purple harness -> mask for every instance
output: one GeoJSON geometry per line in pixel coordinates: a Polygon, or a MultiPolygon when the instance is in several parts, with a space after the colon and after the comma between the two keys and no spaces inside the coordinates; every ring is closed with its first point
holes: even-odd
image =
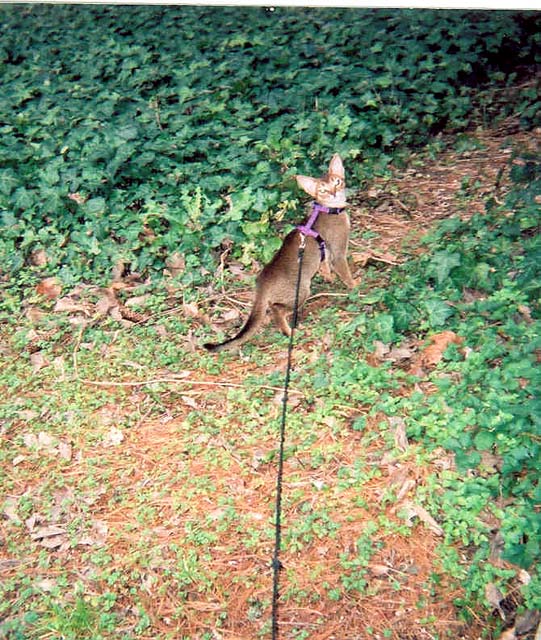
{"type": "Polygon", "coordinates": [[[325,253],[326,249],[324,240],[319,233],[312,228],[316,221],[320,213],[335,215],[343,212],[345,208],[332,208],[321,205],[316,202],[312,202],[312,211],[308,220],[305,224],[297,226],[296,228],[302,235],[312,237],[318,242],[320,253],[321,261],[325,260],[325,253]]]}

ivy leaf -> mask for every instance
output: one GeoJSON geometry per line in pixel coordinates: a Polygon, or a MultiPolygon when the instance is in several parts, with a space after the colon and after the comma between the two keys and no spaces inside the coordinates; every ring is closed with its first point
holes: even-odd
{"type": "Polygon", "coordinates": [[[476,467],[480,464],[482,458],[480,454],[476,451],[466,451],[458,449],[455,453],[455,459],[458,470],[463,472],[476,467]]]}
{"type": "Polygon", "coordinates": [[[89,216],[94,217],[104,213],[106,208],[106,202],[104,198],[100,197],[96,197],[88,200],[83,206],[85,211],[89,216]]]}
{"type": "Polygon", "coordinates": [[[138,137],[138,130],[136,126],[132,125],[127,125],[120,128],[117,133],[118,136],[123,142],[135,139],[138,137]]]}
{"type": "Polygon", "coordinates": [[[494,444],[496,439],[495,434],[488,431],[483,430],[476,434],[474,438],[474,445],[476,449],[483,450],[487,450],[491,448],[494,444]]]}
{"type": "Polygon", "coordinates": [[[436,328],[444,326],[449,318],[454,314],[454,309],[449,304],[442,300],[436,298],[425,301],[424,306],[428,314],[428,322],[432,328],[436,328]]]}
{"type": "Polygon", "coordinates": [[[511,541],[507,541],[502,557],[506,560],[522,568],[527,569],[532,565],[538,556],[539,552],[539,535],[541,532],[541,525],[538,514],[531,516],[531,522],[523,522],[523,531],[528,536],[523,536],[513,535],[511,541]]]}
{"type": "Polygon", "coordinates": [[[24,187],[18,187],[15,191],[12,197],[14,204],[19,208],[23,210],[29,209],[33,207],[35,203],[35,197],[33,193],[24,187]]]}
{"type": "Polygon", "coordinates": [[[395,322],[395,328],[399,331],[403,331],[407,329],[410,325],[413,319],[413,309],[411,306],[404,304],[397,304],[393,309],[393,315],[395,322]]]}
{"type": "Polygon", "coordinates": [[[394,329],[394,317],[391,315],[382,313],[375,317],[375,323],[374,321],[376,333],[378,337],[382,342],[387,343],[391,343],[396,337],[394,329]]]}
{"type": "Polygon", "coordinates": [[[437,284],[440,285],[448,278],[452,270],[453,269],[461,264],[461,258],[460,254],[455,252],[451,253],[447,251],[441,251],[434,254],[429,264],[429,271],[430,275],[435,276],[437,284]]]}

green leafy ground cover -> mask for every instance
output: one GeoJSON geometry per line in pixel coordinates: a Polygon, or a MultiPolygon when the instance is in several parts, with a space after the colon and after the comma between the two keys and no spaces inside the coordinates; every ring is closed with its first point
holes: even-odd
{"type": "Polygon", "coordinates": [[[339,151],[354,169],[353,180],[361,185],[379,168],[385,167],[402,147],[424,143],[439,130],[465,128],[476,111],[489,122],[497,115],[518,112],[527,127],[539,121],[539,95],[535,87],[527,86],[511,100],[495,101],[493,92],[515,82],[539,51],[539,16],[534,12],[411,11],[178,7],[4,6],[0,7],[1,36],[0,155],[0,257],[3,269],[19,278],[33,251],[47,250],[47,270],[71,285],[82,278],[106,278],[113,264],[124,262],[133,272],[160,272],[175,251],[186,257],[186,283],[201,281],[199,267],[211,268],[223,241],[232,238],[244,261],[268,257],[276,248],[276,237],[268,234],[269,224],[296,217],[291,210],[298,196],[291,175],[317,171],[331,154],[339,151]]]}
{"type": "MultiPolygon", "coordinates": [[[[538,95],[529,81],[510,91],[517,78],[508,61],[531,62],[538,34],[530,14],[341,12],[24,6],[2,8],[2,221],[1,394],[10,400],[0,406],[2,513],[0,547],[0,633],[10,638],[251,638],[268,636],[277,421],[286,342],[269,329],[238,355],[209,356],[196,350],[226,293],[240,306],[243,269],[207,274],[232,239],[236,259],[262,258],[272,249],[281,216],[293,217],[291,173],[313,170],[337,149],[345,156],[351,184],[366,184],[397,158],[396,147],[431,142],[423,162],[443,144],[428,137],[443,127],[458,128],[496,108],[528,128],[538,122],[538,95]],[[147,321],[126,326],[116,295],[99,288],[120,260],[155,280],[115,281],[147,321]],[[47,301],[32,285],[50,275],[58,277],[68,295],[47,301]],[[186,261],[178,278],[156,278],[174,250],[186,261]],[[32,266],[32,253],[43,249],[47,263],[32,266]],[[271,56],[268,33],[276,37],[271,56]],[[498,93],[492,80],[509,89],[498,93]]],[[[539,145],[514,157],[506,194],[482,197],[482,214],[468,215],[476,185],[464,179],[457,192],[459,214],[441,223],[403,266],[367,265],[359,291],[312,305],[298,335],[287,446],[281,626],[288,638],[495,638],[524,610],[541,610],[539,449],[540,441],[540,178],[539,145]],[[453,338],[435,359],[408,365],[446,330],[453,338]]],[[[459,136],[454,144],[467,163],[476,138],[459,136]]]]}

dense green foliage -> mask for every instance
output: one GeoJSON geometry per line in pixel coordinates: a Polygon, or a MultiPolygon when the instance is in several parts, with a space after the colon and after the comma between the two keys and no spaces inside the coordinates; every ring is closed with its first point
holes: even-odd
{"type": "MultiPolygon", "coordinates": [[[[527,569],[540,565],[541,559],[541,487],[539,475],[541,452],[541,237],[540,232],[541,164],[538,158],[526,158],[513,167],[512,176],[516,183],[503,208],[489,200],[486,214],[465,222],[450,220],[440,227],[433,240],[433,251],[416,266],[416,273],[391,295],[390,306],[401,322],[400,308],[414,300],[420,314],[413,323],[426,322],[435,328],[441,323],[430,318],[429,300],[433,297],[442,305],[447,305],[445,327],[464,337],[466,350],[450,349],[447,363],[435,377],[438,394],[422,400],[411,412],[411,433],[454,451],[459,471],[467,472],[459,500],[455,489],[432,499],[447,512],[467,505],[471,513],[489,507],[501,521],[501,533],[505,543],[504,558],[527,569]],[[419,277],[426,278],[431,286],[420,293],[419,277]]],[[[459,538],[466,544],[482,544],[476,562],[489,560],[489,527],[479,539],[470,523],[462,529],[448,530],[448,535],[459,538]]],[[[531,586],[531,605],[538,608],[541,604],[541,584],[538,577],[531,586]]],[[[469,587],[480,588],[480,584],[470,582],[469,587]]]]}
{"type": "MultiPolygon", "coordinates": [[[[231,8],[191,7],[107,7],[26,5],[0,7],[0,73],[3,81],[0,99],[0,264],[10,273],[19,273],[34,250],[45,249],[49,263],[39,271],[58,274],[65,283],[106,276],[120,260],[139,272],[162,270],[167,256],[180,251],[189,267],[210,266],[224,239],[231,238],[244,259],[267,258],[276,247],[276,233],[268,234],[269,224],[291,216],[298,194],[290,177],[297,172],[315,172],[338,150],[347,160],[353,186],[362,182],[377,167],[385,166],[401,146],[422,143],[442,129],[467,127],[479,106],[488,113],[478,88],[489,82],[494,86],[514,82],[519,66],[533,62],[540,49],[539,15],[532,13],[497,12],[231,8]]],[[[527,89],[501,108],[518,110],[526,126],[539,119],[539,95],[527,89]]],[[[200,271],[190,268],[186,277],[198,279],[200,271]]]]}

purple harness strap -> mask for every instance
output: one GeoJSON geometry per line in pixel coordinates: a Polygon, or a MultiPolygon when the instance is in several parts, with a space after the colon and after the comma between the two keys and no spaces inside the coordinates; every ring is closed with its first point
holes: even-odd
{"type": "Polygon", "coordinates": [[[325,252],[326,248],[324,240],[319,233],[312,228],[316,221],[320,213],[333,214],[338,214],[342,212],[344,208],[330,208],[319,204],[316,202],[312,202],[312,211],[308,220],[305,224],[297,226],[296,228],[302,235],[312,237],[317,241],[319,245],[321,261],[325,260],[325,252]]]}

